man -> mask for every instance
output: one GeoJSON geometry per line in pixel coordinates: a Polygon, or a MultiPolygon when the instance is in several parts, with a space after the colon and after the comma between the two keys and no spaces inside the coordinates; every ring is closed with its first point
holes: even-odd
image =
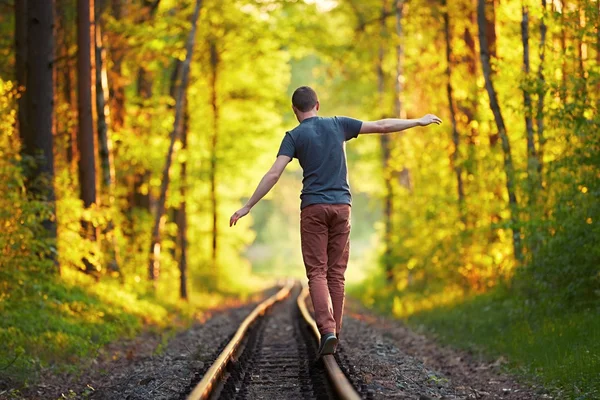
{"type": "Polygon", "coordinates": [[[361,134],[398,132],[415,127],[441,123],[440,119],[434,115],[429,114],[419,119],[385,119],[368,122],[345,117],[322,118],[317,116],[320,106],[315,90],[304,86],[295,90],[292,97],[292,108],[300,125],[284,135],[275,163],[262,179],[254,193],[244,207],[234,213],[230,220],[230,226],[235,225],[239,219],[248,214],[253,206],[273,187],[292,158],[297,158],[303,170],[303,189],[301,195],[301,246],[317,325],[322,338],[318,355],[331,354],[335,351],[342,325],[344,298],[345,272],[349,256],[349,247],[351,195],[347,177],[345,142],[361,134]]]}

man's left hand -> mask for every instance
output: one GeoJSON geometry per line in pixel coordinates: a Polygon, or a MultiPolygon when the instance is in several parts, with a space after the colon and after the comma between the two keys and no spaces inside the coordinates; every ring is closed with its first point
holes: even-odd
{"type": "Polygon", "coordinates": [[[248,207],[244,206],[233,214],[230,219],[230,227],[236,225],[237,221],[248,214],[250,210],[248,207]]]}

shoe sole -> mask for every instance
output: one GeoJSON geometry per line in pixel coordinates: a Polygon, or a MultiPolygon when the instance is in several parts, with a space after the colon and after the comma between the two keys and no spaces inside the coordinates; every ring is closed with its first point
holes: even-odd
{"type": "Polygon", "coordinates": [[[326,355],[334,354],[336,346],[338,343],[338,339],[335,337],[330,337],[326,339],[324,344],[319,355],[319,357],[326,355]]]}

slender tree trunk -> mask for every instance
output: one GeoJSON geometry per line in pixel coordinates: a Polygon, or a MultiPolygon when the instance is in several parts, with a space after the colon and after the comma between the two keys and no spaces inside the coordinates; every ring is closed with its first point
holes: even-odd
{"type": "Polygon", "coordinates": [[[541,0],[542,8],[542,17],[540,23],[540,41],[539,54],[540,62],[538,72],[538,97],[536,117],[538,143],[537,162],[539,183],[541,188],[543,188],[543,164],[544,146],[546,140],[544,134],[544,107],[545,97],[547,90],[546,86],[544,69],[545,63],[545,51],[546,43],[547,27],[545,22],[547,10],[546,0],[541,0]]]}
{"type": "Polygon", "coordinates": [[[197,26],[197,22],[201,7],[202,1],[196,0],[194,12],[192,19],[192,26],[186,44],[186,57],[182,67],[180,82],[176,97],[174,125],[170,137],[170,143],[163,171],[160,194],[152,234],[152,241],[150,251],[149,278],[156,284],[159,274],[160,266],[158,257],[154,257],[160,252],[161,235],[160,228],[162,219],[165,212],[166,197],[170,181],[169,172],[173,156],[174,145],[179,133],[183,116],[184,95],[187,89],[189,78],[190,63],[192,58],[197,26]]]}
{"type": "MultiPolygon", "coordinates": [[[[496,17],[496,8],[495,4],[496,0],[485,0],[487,5],[485,11],[485,18],[486,22],[485,29],[486,30],[485,34],[488,41],[489,52],[491,59],[495,59],[497,56],[497,44],[496,23],[495,25],[496,17]]],[[[477,1],[480,2],[480,0],[477,1]]]]}
{"type": "Polygon", "coordinates": [[[534,134],[533,119],[533,111],[531,95],[529,88],[530,63],[529,54],[529,12],[526,6],[522,6],[522,14],[521,31],[523,51],[523,71],[525,75],[525,82],[522,87],[524,102],[527,145],[527,167],[528,179],[529,205],[531,206],[536,203],[537,196],[538,180],[537,174],[538,170],[537,163],[538,159],[534,134]]]}
{"type": "MultiPolygon", "coordinates": [[[[134,187],[133,186],[132,208],[141,208],[150,213],[152,209],[151,204],[152,202],[150,189],[148,183],[150,179],[150,172],[145,170],[141,171],[136,171],[133,181],[134,187]],[[145,190],[142,188],[146,186],[145,190]]],[[[138,97],[141,101],[140,108],[140,112],[144,114],[145,101],[152,97],[152,81],[145,69],[141,66],[138,70],[137,81],[137,89],[138,97]]]]}
{"type": "MultiPolygon", "coordinates": [[[[96,138],[94,132],[94,105],[93,100],[95,96],[95,55],[93,50],[94,26],[94,0],[77,0],[77,36],[78,49],[77,58],[78,80],[78,127],[79,173],[80,195],[85,208],[89,208],[97,202],[96,163],[96,138]]],[[[97,237],[96,228],[86,221],[82,221],[82,227],[86,236],[95,241],[97,237]]],[[[92,272],[94,268],[88,259],[83,260],[87,272],[92,272]]]]}
{"type": "Polygon", "coordinates": [[[64,135],[66,139],[66,159],[72,176],[77,176],[78,171],[77,164],[78,160],[77,141],[77,126],[71,122],[77,119],[77,103],[75,87],[76,76],[72,75],[76,72],[76,67],[70,50],[73,42],[73,33],[72,28],[73,22],[67,16],[67,7],[68,5],[66,0],[57,0],[57,35],[58,57],[61,59],[61,63],[56,65],[57,73],[57,77],[62,77],[62,81],[58,79],[60,86],[56,88],[62,93],[62,100],[68,107],[68,111],[65,120],[67,121],[58,133],[64,135]]]}
{"type": "MultiPolygon", "coordinates": [[[[115,176],[112,140],[111,140],[109,98],[108,79],[106,67],[106,54],[103,42],[101,24],[101,18],[102,10],[98,3],[96,3],[96,33],[95,48],[96,64],[95,68],[96,72],[96,104],[98,117],[97,122],[99,153],[102,176],[101,182],[108,199],[109,206],[114,210],[115,176]]],[[[120,256],[115,234],[114,223],[112,219],[108,223],[105,233],[106,237],[107,256],[106,260],[111,270],[119,272],[120,256]]]]}
{"type": "Polygon", "coordinates": [[[18,99],[18,104],[17,127],[22,143],[25,143],[25,132],[29,129],[27,128],[26,105],[26,92],[25,90],[27,86],[26,82],[27,74],[27,52],[28,54],[27,44],[28,40],[27,35],[28,15],[27,17],[28,0],[15,0],[14,9],[15,15],[15,76],[18,89],[20,95],[18,99]]]}
{"type": "Polygon", "coordinates": [[[561,99],[562,104],[565,104],[567,100],[568,89],[567,84],[567,44],[566,21],[565,15],[566,11],[566,6],[565,1],[561,1],[560,23],[561,29],[560,43],[561,47],[561,61],[562,83],[561,87],[559,91],[561,99]]]}
{"type": "MultiPolygon", "coordinates": [[[[188,296],[187,285],[187,206],[186,202],[187,182],[187,165],[186,156],[184,156],[184,160],[181,164],[180,171],[180,194],[181,200],[177,209],[174,210],[174,220],[177,227],[177,231],[175,240],[174,259],[178,261],[180,275],[179,284],[180,299],[187,300],[188,296]]],[[[184,96],[184,114],[182,123],[180,139],[182,151],[187,152],[187,137],[189,129],[189,113],[187,97],[187,91],[184,96]]],[[[170,96],[176,100],[177,83],[177,79],[181,72],[183,62],[176,60],[171,77],[171,83],[169,91],[170,96]]]]}
{"type": "MultiPolygon", "coordinates": [[[[180,285],[180,298],[184,300],[188,300],[187,277],[187,210],[186,206],[187,184],[187,161],[184,160],[181,165],[180,176],[181,185],[180,190],[181,202],[177,211],[176,218],[176,223],[178,228],[177,233],[177,241],[179,249],[179,259],[180,285]]],[[[183,125],[181,135],[181,147],[184,152],[187,151],[187,139],[189,127],[189,113],[187,99],[187,93],[184,102],[184,112],[183,125]]]]}
{"type": "Polygon", "coordinates": [[[96,60],[96,104],[98,117],[97,123],[100,163],[102,174],[102,184],[110,194],[114,180],[114,170],[112,156],[112,143],[109,130],[110,120],[110,112],[107,101],[109,96],[108,87],[105,50],[103,46],[100,19],[100,13],[97,11],[95,52],[96,60]]]}
{"type": "MultiPolygon", "coordinates": [[[[497,46],[496,23],[495,0],[486,0],[485,17],[485,33],[489,50],[490,58],[490,62],[491,80],[495,74],[491,61],[497,59],[497,46]]],[[[496,147],[500,135],[490,133],[489,138],[491,148],[492,147],[496,147]]],[[[477,0],[478,4],[480,0],[477,0]]]]}
{"type": "Polygon", "coordinates": [[[212,215],[212,251],[211,256],[212,270],[218,278],[218,267],[217,263],[218,249],[218,205],[217,182],[216,178],[217,174],[217,153],[219,133],[219,109],[217,91],[219,60],[216,44],[211,40],[210,45],[211,85],[211,102],[213,121],[213,128],[211,144],[210,179],[210,192],[212,215]]]}
{"type": "Polygon", "coordinates": [[[442,0],[443,15],[446,50],[446,75],[447,83],[446,88],[451,120],[452,132],[452,138],[454,149],[450,160],[456,176],[457,184],[458,211],[461,222],[466,225],[466,217],[464,212],[465,208],[464,204],[465,202],[464,187],[462,177],[462,169],[459,163],[459,155],[460,137],[457,125],[455,104],[453,92],[452,79],[452,57],[451,36],[449,14],[447,0],[442,0]]]}
{"type": "Polygon", "coordinates": [[[395,116],[398,118],[404,118],[405,114],[402,105],[401,97],[403,90],[403,48],[402,41],[404,40],[403,33],[402,20],[404,3],[403,0],[397,0],[395,9],[396,19],[396,71],[395,94],[395,116]]]}
{"type": "MultiPolygon", "coordinates": [[[[584,104],[584,110],[588,108],[587,73],[585,67],[585,60],[587,52],[587,46],[582,35],[576,35],[577,39],[578,60],[578,75],[581,81],[580,92],[578,96],[584,104]]],[[[580,0],[578,1],[577,14],[577,28],[585,33],[586,25],[585,9],[580,0]]]]}
{"type": "MultiPolygon", "coordinates": [[[[111,72],[111,76],[109,81],[111,88],[109,95],[109,101],[111,105],[111,120],[113,131],[119,131],[123,126],[125,118],[125,89],[122,80],[122,65],[125,51],[122,47],[124,46],[124,40],[120,40],[111,34],[109,37],[109,44],[112,63],[111,72]]],[[[123,15],[123,9],[122,0],[112,0],[111,3],[113,16],[115,20],[120,21],[123,15]]]]}
{"type": "Polygon", "coordinates": [[[93,32],[93,0],[78,0],[77,7],[78,51],[77,55],[78,81],[78,121],[79,125],[78,144],[80,156],[79,161],[79,177],[81,196],[85,209],[96,203],[97,193],[96,181],[95,142],[93,115],[94,115],[92,98],[93,100],[95,90],[93,69],[95,56],[91,51],[93,32]]]}
{"type": "MultiPolygon", "coordinates": [[[[51,213],[55,216],[55,194],[53,185],[54,177],[53,139],[54,119],[54,36],[54,0],[45,1],[28,1],[26,10],[20,9],[19,13],[26,12],[27,27],[26,44],[26,56],[21,55],[21,60],[36,60],[36,62],[26,62],[25,74],[20,76],[25,84],[25,101],[19,105],[25,105],[25,114],[29,120],[21,127],[23,140],[22,147],[22,152],[36,162],[26,175],[26,186],[29,192],[38,194],[46,200],[51,213]]],[[[51,219],[46,219],[42,223],[50,240],[56,240],[56,221],[51,219]]]]}
{"type": "MultiPolygon", "coordinates": [[[[403,84],[404,80],[403,69],[403,60],[404,56],[403,43],[404,38],[402,22],[404,7],[404,0],[396,0],[395,11],[396,33],[396,67],[395,86],[394,109],[395,116],[398,118],[406,118],[406,113],[402,105],[402,95],[404,88],[403,84]]],[[[412,192],[412,185],[410,173],[410,170],[404,166],[398,175],[398,180],[401,186],[405,187],[408,191],[412,192]]]]}
{"type": "MultiPolygon", "coordinates": [[[[383,258],[383,266],[387,281],[391,283],[393,280],[393,267],[392,252],[393,246],[392,242],[393,226],[392,214],[393,210],[393,197],[392,174],[390,164],[391,148],[390,137],[387,135],[379,135],[380,141],[382,160],[383,175],[385,188],[384,207],[384,220],[385,224],[383,237],[385,246],[383,258]]],[[[388,12],[388,0],[383,0],[382,3],[380,19],[380,40],[377,65],[378,96],[380,106],[385,103],[384,96],[384,75],[383,66],[385,51],[384,40],[387,36],[386,23],[386,16],[388,12]]],[[[385,118],[385,115],[380,116],[385,118]]]]}
{"type": "Polygon", "coordinates": [[[511,223],[513,234],[513,245],[515,258],[520,261],[522,258],[522,252],[518,213],[518,207],[515,184],[515,176],[509,140],[500,107],[492,80],[492,73],[490,61],[490,52],[487,39],[485,32],[486,25],[485,10],[485,0],[478,0],[478,18],[481,62],[484,76],[486,89],[488,93],[490,103],[490,107],[493,112],[502,146],[504,158],[504,169],[506,177],[506,187],[508,192],[511,223]]]}
{"type": "MultiPolygon", "coordinates": [[[[460,110],[466,117],[465,125],[467,147],[467,155],[469,162],[465,164],[465,168],[468,174],[476,174],[477,164],[477,145],[479,142],[479,130],[477,124],[475,124],[479,99],[479,89],[477,84],[478,74],[477,60],[479,56],[477,52],[475,39],[471,31],[471,24],[476,27],[476,13],[474,12],[476,6],[471,8],[472,4],[467,4],[467,8],[465,12],[468,16],[469,23],[465,26],[463,34],[463,41],[467,50],[464,62],[466,64],[468,76],[468,84],[467,98],[457,103],[460,110]]],[[[469,184],[465,181],[464,183],[466,187],[469,184]]],[[[469,222],[468,216],[466,221],[469,222]]]]}

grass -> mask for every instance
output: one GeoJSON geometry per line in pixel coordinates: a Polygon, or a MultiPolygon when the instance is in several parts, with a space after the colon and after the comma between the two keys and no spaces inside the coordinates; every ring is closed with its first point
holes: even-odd
{"type": "MultiPolygon", "coordinates": [[[[0,388],[17,387],[34,383],[42,371],[49,371],[53,373],[70,372],[77,373],[86,362],[97,355],[102,346],[121,338],[132,337],[144,329],[156,330],[167,338],[194,321],[203,319],[202,311],[214,307],[238,302],[232,294],[222,294],[195,292],[188,303],[178,302],[175,289],[169,298],[139,293],[129,287],[123,287],[118,281],[107,278],[97,282],[81,272],[65,269],[62,276],[43,276],[0,269],[0,372],[0,388]]],[[[241,297],[247,297],[249,293],[243,293],[241,297]]]]}
{"type": "Polygon", "coordinates": [[[560,310],[556,307],[528,305],[523,299],[512,298],[506,293],[499,290],[492,293],[474,297],[453,306],[445,306],[414,314],[408,318],[408,324],[415,326],[421,326],[439,338],[442,342],[473,351],[480,351],[490,357],[505,356],[509,361],[510,370],[531,379],[541,381],[545,386],[558,389],[561,398],[586,399],[600,398],[600,321],[598,309],[589,309],[576,311],[560,310]]]}
{"type": "MultiPolygon", "coordinates": [[[[584,400],[600,399],[600,309],[597,305],[582,309],[569,309],[557,304],[537,304],[514,295],[505,289],[499,288],[485,294],[456,299],[456,295],[452,294],[453,302],[426,303],[425,296],[403,296],[379,290],[377,296],[366,299],[362,291],[361,296],[364,302],[381,312],[404,318],[414,328],[423,330],[431,334],[442,343],[481,354],[491,359],[502,356],[507,359],[509,371],[531,382],[540,383],[556,393],[556,398],[584,400]],[[418,310],[410,313],[405,310],[418,310]]],[[[432,298],[440,295],[428,294],[432,298]]]]}

